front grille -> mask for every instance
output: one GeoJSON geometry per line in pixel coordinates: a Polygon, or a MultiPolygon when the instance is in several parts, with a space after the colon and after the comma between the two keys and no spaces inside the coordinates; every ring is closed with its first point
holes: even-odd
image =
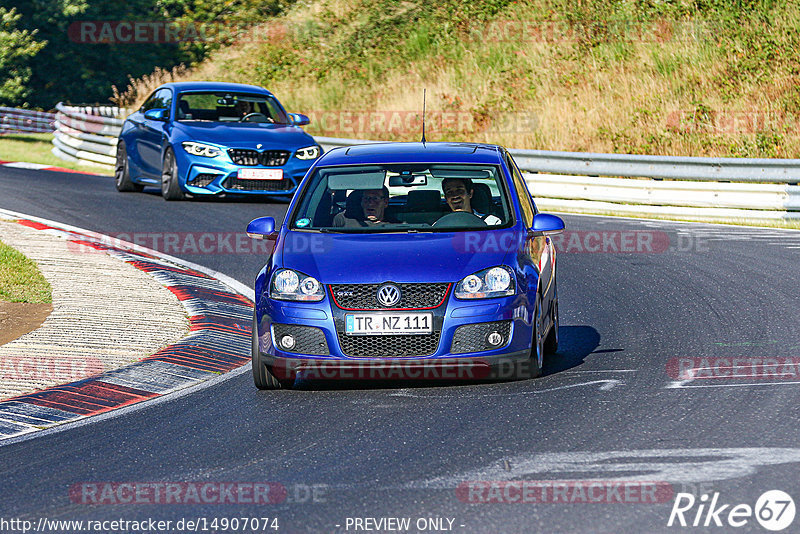
{"type": "Polygon", "coordinates": [[[215,179],[219,176],[215,174],[198,174],[195,178],[188,182],[189,185],[200,187],[204,187],[211,183],[215,179]]]}
{"type": "Polygon", "coordinates": [[[435,331],[431,334],[421,335],[349,336],[337,331],[340,346],[344,355],[355,357],[414,357],[431,355],[437,350],[441,331],[435,331]]]}
{"type": "Polygon", "coordinates": [[[260,153],[259,161],[261,165],[270,167],[275,166],[279,167],[285,165],[289,158],[290,154],[288,151],[276,150],[267,150],[260,153]]]}
{"type": "Polygon", "coordinates": [[[231,176],[223,182],[223,187],[228,190],[249,191],[291,191],[295,186],[293,181],[286,178],[278,180],[241,179],[236,176],[231,176]]]}
{"type": "Polygon", "coordinates": [[[496,349],[505,346],[509,340],[511,325],[511,321],[498,321],[492,322],[464,325],[457,328],[454,334],[451,349],[451,353],[456,354],[484,351],[496,349]],[[491,345],[488,340],[488,337],[492,332],[496,332],[500,334],[503,339],[497,345],[491,345]]]}
{"type": "Polygon", "coordinates": [[[266,150],[261,152],[251,149],[229,149],[228,153],[234,164],[244,166],[252,166],[261,165],[269,167],[280,167],[286,164],[290,156],[290,152],[282,150],[266,150]]]}
{"type": "Polygon", "coordinates": [[[323,331],[319,328],[303,326],[279,324],[273,324],[274,336],[274,341],[280,350],[288,352],[312,355],[329,355],[328,346],[323,331]],[[295,346],[290,349],[284,348],[281,344],[281,340],[285,335],[290,335],[294,337],[295,341],[295,346]]]}
{"type": "Polygon", "coordinates": [[[450,283],[401,283],[396,284],[401,290],[401,300],[391,308],[386,308],[379,304],[377,297],[378,288],[384,284],[335,284],[330,286],[335,302],[340,308],[352,310],[397,309],[416,309],[437,307],[443,303],[450,286],[450,283]]]}
{"type": "Polygon", "coordinates": [[[248,149],[229,149],[228,153],[231,159],[236,165],[249,166],[254,166],[259,164],[259,151],[248,149]]]}

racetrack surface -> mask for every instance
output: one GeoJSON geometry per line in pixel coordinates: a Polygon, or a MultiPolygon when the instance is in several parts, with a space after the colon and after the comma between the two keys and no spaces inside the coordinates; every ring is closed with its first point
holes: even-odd
{"type": "MultiPolygon", "coordinates": [[[[465,481],[647,481],[670,484],[671,492],[719,493],[719,503],[754,505],[762,493],[776,488],[800,499],[800,369],[786,365],[800,350],[800,296],[797,284],[800,232],[566,215],[567,230],[558,259],[561,347],[540,379],[491,383],[303,382],[293,391],[258,392],[248,371],[193,393],[103,420],[0,447],[0,518],[83,520],[119,519],[278,518],[281,532],[354,532],[347,518],[409,517],[414,531],[417,518],[450,518],[455,532],[666,532],[675,495],[658,503],[623,502],[469,503],[455,489],[465,481]],[[87,504],[74,490],[87,483],[203,483],[212,482],[281,483],[288,497],[278,504],[87,504]],[[639,252],[618,252],[624,232],[648,232],[639,252]],[[733,358],[773,358],[740,368],[733,358]],[[694,377],[675,373],[696,358],[694,377]],[[736,366],[738,378],[724,374],[736,366]],[[306,490],[316,485],[316,499],[306,490]]],[[[108,234],[242,233],[248,221],[263,214],[283,219],[285,204],[223,200],[167,203],[154,191],[120,195],[107,177],[1,168],[0,207],[108,234]]],[[[250,286],[264,259],[252,253],[182,253],[167,252],[219,271],[250,286]]],[[[764,531],[753,517],[739,531],[764,531]]],[[[697,505],[685,517],[693,522],[697,505]]]]}

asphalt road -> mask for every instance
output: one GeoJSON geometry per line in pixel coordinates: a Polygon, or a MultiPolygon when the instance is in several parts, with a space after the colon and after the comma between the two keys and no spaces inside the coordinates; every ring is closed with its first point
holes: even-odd
{"type": "MultiPolygon", "coordinates": [[[[410,518],[410,531],[501,532],[557,532],[766,531],[753,516],[736,530],[726,522],[733,504],[754,505],[764,491],[776,489],[800,499],[800,358],[800,328],[798,272],[800,233],[702,225],[565,215],[568,229],[558,260],[562,347],[537,380],[485,383],[304,383],[294,391],[258,392],[248,371],[196,392],[115,417],[0,447],[0,531],[15,531],[1,520],[170,520],[206,518],[207,531],[227,531],[212,518],[277,518],[280,532],[383,532],[361,518],[410,518]],[[220,504],[88,504],[73,492],[95,482],[101,490],[122,483],[267,482],[282,484],[288,498],[277,504],[224,503],[220,504]],[[667,527],[678,492],[696,493],[697,503],[684,514],[689,525],[696,519],[701,493],[729,506],[718,516],[725,526],[716,528],[703,509],[697,528],[667,527]],[[464,502],[494,496],[496,501],[521,497],[507,481],[566,481],[579,481],[565,494],[550,493],[550,502],[464,502]],[[606,490],[598,503],[574,491],[610,479],[634,489],[647,480],[668,493],[659,502],[606,490]],[[456,491],[470,480],[488,489],[511,488],[506,494],[456,491]],[[694,379],[678,376],[676,369],[695,367],[694,379]],[[619,252],[619,248],[639,242],[641,251],[619,252]],[[444,518],[440,526],[426,518],[444,518]]],[[[118,194],[109,178],[0,168],[0,207],[111,234],[241,233],[248,221],[260,215],[284,216],[284,204],[224,201],[165,202],[156,194],[118,194]]],[[[224,250],[220,253],[169,252],[222,272],[250,286],[264,259],[258,253],[224,250]]],[[[787,531],[797,531],[800,518],[787,531]]]]}

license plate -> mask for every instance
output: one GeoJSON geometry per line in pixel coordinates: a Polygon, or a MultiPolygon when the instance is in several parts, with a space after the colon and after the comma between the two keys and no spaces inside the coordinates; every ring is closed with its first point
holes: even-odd
{"type": "Polygon", "coordinates": [[[367,313],[363,314],[345,314],[345,335],[389,335],[412,334],[432,334],[432,313],[416,313],[412,314],[394,313],[367,313]]]}
{"type": "Polygon", "coordinates": [[[238,170],[238,178],[243,179],[268,180],[283,180],[283,169],[258,169],[244,168],[238,170]]]}

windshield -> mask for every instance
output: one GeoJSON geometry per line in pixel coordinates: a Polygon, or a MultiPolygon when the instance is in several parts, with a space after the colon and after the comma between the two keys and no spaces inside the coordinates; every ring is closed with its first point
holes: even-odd
{"type": "Polygon", "coordinates": [[[192,92],[179,94],[176,119],[181,122],[194,121],[219,122],[253,122],[287,124],[289,119],[275,98],[263,95],[231,92],[192,92]]]}
{"type": "Polygon", "coordinates": [[[393,164],[317,168],[304,191],[290,223],[290,228],[331,232],[453,231],[509,227],[513,221],[509,205],[507,189],[499,167],[490,165],[418,164],[393,164]]]}

